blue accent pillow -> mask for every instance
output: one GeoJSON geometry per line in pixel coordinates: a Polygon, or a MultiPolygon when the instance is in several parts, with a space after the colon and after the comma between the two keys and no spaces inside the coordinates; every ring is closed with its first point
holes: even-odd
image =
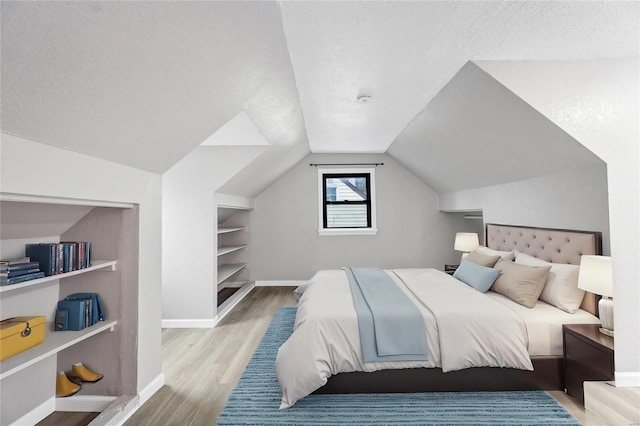
{"type": "Polygon", "coordinates": [[[501,272],[501,270],[482,266],[467,260],[464,260],[453,274],[453,277],[459,280],[485,294],[491,287],[501,272]]]}

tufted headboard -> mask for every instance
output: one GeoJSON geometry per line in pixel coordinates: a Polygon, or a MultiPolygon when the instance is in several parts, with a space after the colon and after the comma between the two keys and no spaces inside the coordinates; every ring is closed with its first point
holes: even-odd
{"type": "MultiPolygon", "coordinates": [[[[602,255],[602,232],[594,232],[518,226],[495,224],[486,224],[485,240],[487,247],[497,250],[509,251],[514,249],[549,262],[580,265],[580,255],[602,255]]],[[[597,314],[596,295],[586,292],[581,308],[595,315],[597,314]]]]}

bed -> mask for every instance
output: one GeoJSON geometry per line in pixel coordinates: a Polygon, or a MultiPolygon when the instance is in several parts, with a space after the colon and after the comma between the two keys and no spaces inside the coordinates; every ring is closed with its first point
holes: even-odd
{"type": "MultiPolygon", "coordinates": [[[[429,350],[428,359],[419,361],[363,362],[358,333],[358,324],[346,275],[342,270],[322,270],[297,290],[301,295],[294,331],[279,351],[276,361],[276,371],[283,395],[281,408],[287,408],[310,393],[367,393],[394,392],[563,389],[561,326],[566,323],[598,323],[595,295],[585,293],[579,310],[569,313],[541,300],[536,301],[531,309],[492,291],[481,294],[455,278],[435,269],[399,269],[384,271],[419,308],[424,317],[429,350]],[[472,297],[466,306],[445,302],[449,291],[457,301],[472,297]],[[511,324],[502,332],[513,336],[514,343],[504,341],[498,324],[511,324]],[[470,318],[458,324],[451,319],[468,310],[470,318]],[[475,335],[486,333],[488,342],[475,343],[475,335]],[[455,312],[441,312],[440,306],[452,306],[455,312]],[[486,352],[479,355],[478,347],[483,347],[486,352]],[[494,310],[507,317],[494,316],[494,310]]],[[[536,266],[536,262],[548,262],[556,268],[579,264],[581,254],[602,254],[601,233],[492,224],[486,224],[485,240],[489,251],[520,253],[517,262],[536,266]]]]}

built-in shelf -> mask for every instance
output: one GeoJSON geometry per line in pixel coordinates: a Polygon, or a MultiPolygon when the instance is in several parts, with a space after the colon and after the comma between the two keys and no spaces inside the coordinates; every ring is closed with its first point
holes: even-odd
{"type": "Polygon", "coordinates": [[[227,279],[247,266],[247,263],[236,263],[232,264],[222,264],[218,266],[217,284],[221,283],[227,279]]]}
{"type": "Polygon", "coordinates": [[[65,273],[53,275],[42,278],[27,281],[19,283],[0,286],[0,293],[16,290],[22,288],[41,285],[51,281],[60,279],[89,272],[107,268],[111,271],[115,271],[117,261],[92,261],[92,265],[89,267],[65,273]]]}
{"type": "Polygon", "coordinates": [[[34,347],[26,351],[0,362],[0,379],[3,379],[36,363],[82,341],[90,337],[108,330],[112,331],[117,323],[116,319],[111,321],[101,322],[92,326],[79,331],[53,331],[53,325],[50,321],[45,324],[45,341],[41,344],[34,347]]]}
{"type": "Polygon", "coordinates": [[[238,246],[224,246],[218,247],[217,256],[225,255],[226,254],[243,249],[247,247],[247,245],[240,245],[238,246]]]}
{"type": "Polygon", "coordinates": [[[242,231],[246,229],[246,227],[228,227],[224,228],[218,228],[218,234],[222,234],[240,231],[242,231]]]}

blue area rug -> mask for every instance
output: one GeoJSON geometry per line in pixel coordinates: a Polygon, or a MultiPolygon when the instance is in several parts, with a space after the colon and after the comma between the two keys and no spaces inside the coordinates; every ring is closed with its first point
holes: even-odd
{"type": "Polygon", "coordinates": [[[550,425],[581,425],[578,421],[551,396],[543,391],[505,392],[466,392],[462,393],[444,392],[422,393],[311,395],[297,402],[294,407],[284,410],[279,410],[281,395],[274,367],[277,350],[292,332],[296,308],[291,306],[278,311],[235,388],[218,420],[218,425],[550,425]]]}

